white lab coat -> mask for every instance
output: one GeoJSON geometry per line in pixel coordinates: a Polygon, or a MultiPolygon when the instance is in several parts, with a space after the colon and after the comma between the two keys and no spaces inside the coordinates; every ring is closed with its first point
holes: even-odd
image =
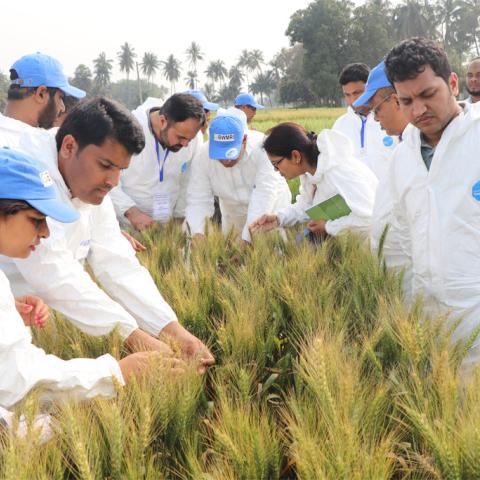
{"type": "MultiPolygon", "coordinates": [[[[96,359],[76,359],[65,361],[53,355],[49,355],[32,344],[30,332],[25,326],[15,307],[15,301],[10,288],[8,280],[4,273],[0,271],[0,405],[9,408],[24,398],[27,393],[35,387],[40,387],[42,392],[42,400],[49,400],[62,396],[69,399],[90,399],[97,396],[110,397],[115,396],[114,376],[122,386],[124,382],[118,362],[109,355],[104,355],[96,359]]],[[[41,271],[36,274],[45,281],[49,277],[42,277],[41,271]]]]}
{"type": "Polygon", "coordinates": [[[119,185],[110,193],[118,219],[123,224],[130,224],[124,214],[130,208],[135,206],[145,213],[157,220],[164,222],[172,217],[179,218],[185,217],[186,199],[186,193],[190,172],[191,161],[203,142],[201,131],[187,146],[176,152],[170,152],[165,160],[165,152],[159,144],[159,159],[157,156],[155,139],[149,127],[149,112],[151,108],[162,105],[162,100],[149,98],[145,102],[132,112],[142,126],[147,144],[140,154],[133,156],[129,167],[123,171],[119,185]],[[165,195],[168,200],[168,214],[161,218],[154,217],[154,199],[156,194],[165,195]],[[161,166],[163,166],[163,181],[160,181],[160,174],[161,166]]]}
{"type": "Polygon", "coordinates": [[[364,235],[368,235],[370,226],[375,193],[378,181],[370,169],[353,156],[351,144],[342,133],[326,129],[318,135],[317,142],[320,153],[318,160],[317,169],[314,175],[307,173],[300,176],[300,191],[295,203],[277,213],[280,226],[290,226],[310,220],[307,214],[306,210],[338,194],[342,195],[352,212],[348,215],[335,220],[326,221],[326,230],[329,235],[336,236],[348,230],[358,232],[364,235]]]}
{"type": "Polygon", "coordinates": [[[247,141],[245,154],[237,164],[230,168],[226,168],[217,160],[209,159],[209,143],[205,143],[199,153],[195,158],[192,165],[192,173],[188,189],[188,202],[186,212],[186,219],[192,234],[204,233],[205,220],[214,214],[214,196],[218,196],[222,217],[222,230],[226,233],[233,227],[242,234],[242,240],[251,241],[250,233],[248,228],[249,224],[264,214],[272,212],[291,204],[291,194],[286,182],[273,168],[262,146],[264,134],[254,131],[247,131],[247,141]]]}
{"type": "Polygon", "coordinates": [[[38,133],[39,135],[48,134],[46,130],[33,127],[23,122],[6,116],[0,113],[0,148],[3,147],[17,148],[21,137],[24,132],[29,132],[33,134],[38,133]]]}
{"type": "MultiPolygon", "coordinates": [[[[480,321],[480,165],[478,158],[480,131],[480,105],[464,104],[464,111],[447,126],[436,148],[429,172],[424,164],[420,150],[420,130],[409,124],[403,135],[403,141],[395,150],[392,167],[388,176],[392,197],[392,218],[398,228],[394,229],[395,245],[404,245],[404,251],[391,253],[404,258],[403,265],[409,270],[410,285],[409,290],[415,295],[420,294],[424,296],[427,310],[452,312],[451,319],[460,317],[464,319],[455,334],[456,338],[466,338],[480,321]]],[[[477,341],[466,363],[480,360],[480,342],[477,341]]]]}
{"type": "Polygon", "coordinates": [[[390,180],[390,171],[393,167],[393,161],[395,149],[391,151],[391,157],[389,161],[389,168],[384,177],[380,179],[377,188],[372,216],[372,222],[370,235],[371,249],[374,254],[378,256],[382,236],[387,228],[382,247],[382,257],[386,262],[387,267],[399,271],[404,270],[404,289],[405,299],[409,302],[411,298],[411,264],[410,259],[407,253],[409,250],[409,240],[405,230],[392,216],[393,201],[390,180]]]}
{"type": "Polygon", "coordinates": [[[111,200],[107,195],[101,205],[89,205],[71,197],[68,189],[58,168],[56,147],[53,135],[48,136],[48,143],[39,140],[38,136],[24,135],[20,143],[21,148],[45,163],[56,185],[60,198],[79,212],[82,218],[72,224],[63,224],[47,218],[51,236],[42,242],[28,259],[2,259],[1,267],[9,277],[14,294],[18,296],[30,293],[40,296],[53,308],[63,314],[80,329],[90,335],[106,335],[118,326],[121,337],[126,338],[139,327],[155,337],[169,323],[176,320],[176,315],[162,297],[148,271],[140,265],[131,246],[121,233],[111,200]],[[104,291],[95,283],[84,269],[84,262],[88,263],[104,291]]]}
{"type": "Polygon", "coordinates": [[[365,164],[374,172],[378,179],[382,179],[385,175],[391,158],[392,152],[398,143],[398,137],[394,136],[389,136],[381,127],[380,123],[375,121],[372,112],[367,116],[364,128],[363,145],[362,144],[362,118],[349,106],[347,112],[336,120],[332,129],[346,135],[352,143],[354,155],[365,164]]]}

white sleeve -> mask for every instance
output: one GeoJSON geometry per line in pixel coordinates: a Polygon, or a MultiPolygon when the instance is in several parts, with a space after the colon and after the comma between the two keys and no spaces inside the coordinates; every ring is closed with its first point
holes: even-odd
{"type": "Polygon", "coordinates": [[[43,350],[34,346],[31,342],[31,337],[16,310],[13,295],[9,292],[2,291],[0,299],[0,404],[8,408],[20,401],[33,387],[40,387],[42,396],[51,399],[61,396],[70,399],[89,399],[97,396],[110,397],[115,396],[115,388],[112,376],[123,386],[124,382],[118,362],[108,354],[96,359],[76,359],[65,361],[53,355],[49,355],[43,350]]]}
{"type": "MultiPolygon", "coordinates": [[[[121,178],[118,186],[112,189],[109,195],[111,197],[113,204],[115,208],[115,212],[118,218],[123,220],[124,218],[125,212],[131,208],[136,206],[136,204],[130,196],[126,194],[122,187],[122,183],[121,178]]],[[[125,172],[122,172],[122,176],[123,176],[125,172]]]]}
{"type": "Polygon", "coordinates": [[[174,207],[173,216],[175,218],[184,218],[186,215],[186,211],[188,199],[188,188],[191,175],[193,158],[197,155],[203,143],[200,141],[199,136],[202,132],[199,132],[189,145],[189,149],[188,156],[185,160],[185,171],[181,174],[179,195],[176,203],[174,207]]]}
{"type": "Polygon", "coordinates": [[[138,326],[134,318],[120,305],[109,297],[92,279],[68,247],[66,238],[65,225],[48,219],[51,234],[49,239],[43,241],[29,258],[15,261],[17,268],[36,294],[43,298],[49,306],[63,314],[78,328],[88,334],[96,336],[106,335],[118,327],[121,336],[126,339],[138,326]]]}
{"type": "Polygon", "coordinates": [[[247,217],[247,221],[243,229],[242,236],[243,240],[250,242],[251,238],[248,226],[264,214],[268,213],[272,213],[278,190],[278,180],[276,177],[274,169],[263,148],[256,148],[251,154],[256,170],[255,183],[254,188],[249,203],[247,217]]]}
{"type": "Polygon", "coordinates": [[[309,218],[305,211],[312,206],[312,199],[313,197],[312,192],[306,190],[312,190],[312,185],[306,185],[306,183],[301,177],[299,192],[294,203],[276,213],[279,220],[279,225],[287,227],[295,225],[295,224],[309,221],[309,218]]]}
{"type": "Polygon", "coordinates": [[[336,191],[341,194],[352,211],[349,215],[333,220],[326,221],[326,232],[330,235],[335,236],[347,231],[351,231],[363,234],[365,236],[369,236],[375,193],[378,181],[373,173],[365,166],[354,159],[356,164],[353,169],[349,162],[331,169],[326,173],[329,183],[331,183],[336,191]]]}
{"type": "Polygon", "coordinates": [[[116,219],[111,201],[107,196],[102,203],[101,207],[96,210],[92,225],[92,233],[90,250],[87,260],[98,280],[111,297],[121,305],[134,317],[141,328],[156,337],[167,324],[177,320],[175,313],[161,295],[150,274],[139,262],[134,251],[129,243],[122,234],[118,223],[116,219]]]}
{"type": "Polygon", "coordinates": [[[205,220],[213,216],[214,212],[214,195],[210,180],[207,172],[208,150],[208,143],[196,156],[192,162],[192,169],[190,180],[188,187],[188,199],[186,213],[186,220],[189,226],[192,235],[204,233],[205,225],[205,220]]]}
{"type": "Polygon", "coordinates": [[[379,243],[381,235],[386,225],[388,225],[388,229],[384,240],[382,254],[387,267],[399,271],[404,270],[403,285],[404,292],[407,301],[412,300],[412,284],[413,274],[412,263],[411,240],[409,232],[408,222],[405,216],[405,211],[402,207],[395,180],[397,175],[393,158],[386,176],[379,186],[376,198],[376,202],[374,210],[375,214],[374,219],[381,223],[378,225],[373,225],[372,230],[372,246],[378,254],[379,243]],[[384,204],[388,201],[388,209],[384,204]]]}

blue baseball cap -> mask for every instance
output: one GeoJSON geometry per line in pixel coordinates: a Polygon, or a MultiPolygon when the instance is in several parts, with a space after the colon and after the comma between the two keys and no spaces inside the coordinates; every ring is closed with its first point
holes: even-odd
{"type": "Polygon", "coordinates": [[[209,132],[209,158],[216,160],[235,160],[239,157],[244,136],[247,129],[247,122],[245,113],[234,108],[228,109],[219,109],[218,113],[210,125],[209,132]]]}
{"type": "Polygon", "coordinates": [[[188,90],[183,93],[191,95],[198,99],[201,102],[204,109],[210,111],[217,111],[219,107],[219,104],[211,102],[209,102],[203,93],[199,90],[188,90]]]}
{"type": "Polygon", "coordinates": [[[367,106],[367,105],[371,99],[379,89],[389,87],[393,88],[393,86],[388,79],[385,71],[385,67],[384,60],[370,71],[366,85],[364,93],[353,103],[353,107],[367,106]]]}
{"type": "Polygon", "coordinates": [[[87,92],[70,85],[63,71],[63,67],[57,60],[50,56],[38,53],[23,56],[12,65],[11,69],[16,71],[18,78],[12,81],[12,84],[16,84],[25,87],[36,87],[43,86],[60,89],[64,94],[78,98],[84,98],[87,92]]]}
{"type": "Polygon", "coordinates": [[[238,106],[245,105],[253,107],[259,110],[264,109],[265,107],[257,103],[252,95],[248,93],[241,93],[235,98],[235,102],[234,105],[238,106]]]}
{"type": "Polygon", "coordinates": [[[41,163],[35,160],[28,155],[18,150],[14,150],[6,147],[0,148],[0,199],[22,200],[25,201],[41,213],[53,219],[63,223],[72,223],[80,218],[78,212],[63,202],[58,198],[54,183],[46,167],[41,163]]]}

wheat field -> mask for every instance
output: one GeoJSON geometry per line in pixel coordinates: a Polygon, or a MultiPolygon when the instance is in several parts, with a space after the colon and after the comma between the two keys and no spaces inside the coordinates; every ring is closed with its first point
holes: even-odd
{"type": "MultiPolygon", "coordinates": [[[[177,225],[172,223],[162,229],[155,229],[138,237],[149,249],[139,257],[179,316],[179,321],[210,346],[218,361],[203,377],[190,369],[182,375],[167,374],[159,365],[152,365],[148,376],[119,390],[115,400],[98,400],[85,404],[40,405],[38,392],[33,392],[15,410],[30,419],[41,410],[54,416],[56,435],[48,444],[40,445],[34,431],[24,440],[3,431],[0,450],[0,478],[9,480],[36,479],[194,479],[205,480],[320,479],[371,480],[392,479],[480,479],[480,378],[474,373],[467,380],[459,374],[459,365],[473,337],[461,344],[453,344],[444,318],[427,318],[422,312],[421,298],[409,310],[402,305],[401,276],[387,271],[381,259],[371,255],[365,242],[353,236],[329,239],[317,247],[295,238],[295,230],[290,231],[286,241],[273,233],[255,239],[254,246],[243,251],[231,235],[225,239],[215,226],[210,226],[208,240],[193,247],[177,225]]],[[[65,359],[81,356],[95,357],[108,352],[119,358],[126,354],[116,333],[104,338],[87,337],[57,315],[43,330],[34,331],[34,343],[65,359]]],[[[278,122],[285,113],[277,112],[274,119],[257,120],[278,122]]],[[[321,121],[330,122],[334,113],[329,111],[321,121]]],[[[313,115],[303,122],[317,121],[313,115]]]]}

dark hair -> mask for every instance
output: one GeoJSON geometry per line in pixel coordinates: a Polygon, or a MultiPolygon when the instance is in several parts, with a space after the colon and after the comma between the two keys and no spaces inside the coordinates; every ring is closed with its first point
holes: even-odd
{"type": "Polygon", "coordinates": [[[183,122],[190,118],[198,119],[202,127],[204,125],[206,118],[205,112],[202,104],[198,99],[189,94],[179,93],[180,94],[175,94],[168,98],[164,104],[159,109],[160,114],[165,116],[169,124],[179,122],[183,122]]]}
{"type": "Polygon", "coordinates": [[[313,132],[309,132],[302,126],[296,123],[289,122],[279,124],[268,131],[265,138],[263,146],[266,152],[273,155],[290,158],[293,150],[297,150],[304,155],[309,165],[316,166],[319,153],[317,145],[317,135],[313,132]]]}
{"type": "Polygon", "coordinates": [[[0,199],[0,216],[4,216],[13,215],[20,211],[35,208],[25,201],[21,200],[7,199],[0,199]]]}
{"type": "Polygon", "coordinates": [[[391,83],[414,79],[425,70],[425,66],[429,65],[436,75],[440,77],[448,84],[450,76],[452,71],[446,54],[444,50],[432,41],[422,38],[411,38],[400,43],[394,47],[387,55],[385,62],[385,67],[388,79],[391,83]]]}
{"type": "Polygon", "coordinates": [[[141,126],[132,114],[118,102],[102,97],[98,97],[80,101],[69,113],[56,135],[57,150],[59,151],[66,135],[72,135],[78,144],[80,149],[92,144],[98,146],[102,145],[107,138],[111,138],[123,145],[130,154],[139,154],[145,146],[145,137],[141,126]]]}
{"type": "MultiPolygon", "coordinates": [[[[35,93],[38,87],[27,87],[17,84],[11,84],[8,89],[7,96],[7,100],[11,101],[22,100],[31,96],[35,93]]],[[[53,87],[46,87],[50,98],[54,97],[56,92],[60,89],[53,87]]],[[[15,69],[10,69],[10,80],[13,81],[19,79],[18,74],[15,69]]]]}
{"type": "Polygon", "coordinates": [[[345,66],[342,70],[339,77],[339,85],[343,86],[351,82],[356,82],[360,81],[366,83],[369,75],[370,69],[366,64],[362,63],[353,63],[345,66]]]}

